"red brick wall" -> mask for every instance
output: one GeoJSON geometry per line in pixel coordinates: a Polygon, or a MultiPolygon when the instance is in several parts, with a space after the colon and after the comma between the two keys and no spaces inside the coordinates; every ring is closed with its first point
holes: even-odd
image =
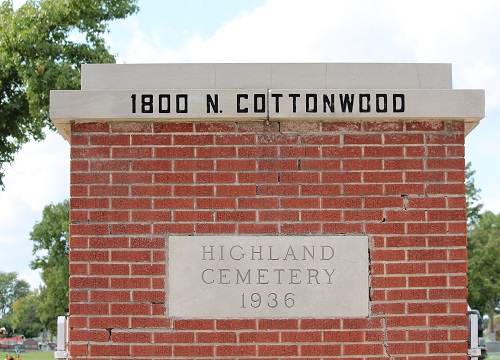
{"type": "Polygon", "coordinates": [[[467,272],[463,122],[356,122],[255,123],[86,123],[72,125],[71,156],[70,351],[72,357],[91,358],[265,358],[288,357],[314,359],[332,358],[416,360],[425,359],[467,360],[466,300],[467,272]],[[336,319],[168,319],[165,314],[165,243],[168,234],[367,234],[370,239],[370,317],[336,319]]]}

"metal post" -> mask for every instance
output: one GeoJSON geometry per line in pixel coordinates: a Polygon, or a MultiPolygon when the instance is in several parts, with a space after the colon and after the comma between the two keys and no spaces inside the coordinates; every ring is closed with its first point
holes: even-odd
{"type": "Polygon", "coordinates": [[[69,358],[69,354],[67,350],[68,332],[68,327],[67,320],[65,316],[58,316],[57,323],[57,339],[56,346],[57,344],[57,349],[54,355],[55,359],[65,359],[69,358]]]}
{"type": "Polygon", "coordinates": [[[467,313],[469,320],[469,345],[468,356],[473,360],[478,360],[478,358],[481,354],[481,349],[479,348],[478,329],[478,320],[479,312],[476,310],[472,310],[467,313]]]}

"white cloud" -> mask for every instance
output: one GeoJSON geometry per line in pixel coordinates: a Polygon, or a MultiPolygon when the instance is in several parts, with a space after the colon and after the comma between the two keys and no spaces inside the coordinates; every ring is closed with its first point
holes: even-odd
{"type": "Polygon", "coordinates": [[[58,199],[69,197],[69,145],[59,134],[49,131],[45,141],[39,142],[31,142],[25,145],[20,152],[16,155],[15,160],[6,170],[5,185],[9,190],[8,196],[13,201],[12,197],[18,198],[15,201],[22,203],[28,204],[31,210],[39,211],[43,210],[44,206],[58,199]]]}
{"type": "Polygon", "coordinates": [[[26,144],[16,156],[11,166],[6,166],[4,182],[6,190],[0,194],[0,270],[5,272],[16,271],[20,273],[19,277],[28,281],[35,288],[41,283],[38,273],[30,270],[28,264],[32,260],[31,251],[33,245],[29,238],[29,234],[36,222],[41,220],[43,207],[51,203],[56,203],[69,198],[69,144],[63,140],[61,136],[53,132],[48,132],[45,141],[26,144]]]}
{"type": "Polygon", "coordinates": [[[160,33],[147,33],[142,29],[138,20],[134,17],[130,17],[113,24],[113,29],[114,33],[106,36],[107,42],[111,49],[112,54],[116,49],[120,49],[117,53],[117,63],[157,63],[180,62],[180,55],[176,50],[163,46],[165,42],[160,33]],[[114,36],[115,33],[121,36],[114,36]]]}
{"type": "Polygon", "coordinates": [[[199,37],[192,40],[185,49],[191,62],[290,62],[345,61],[347,55],[353,62],[370,52],[372,56],[379,56],[380,49],[374,46],[369,29],[376,21],[365,17],[375,6],[371,1],[356,2],[363,6],[352,6],[350,2],[314,1],[289,1],[271,0],[264,5],[224,25],[211,38],[203,39],[199,37]]]}

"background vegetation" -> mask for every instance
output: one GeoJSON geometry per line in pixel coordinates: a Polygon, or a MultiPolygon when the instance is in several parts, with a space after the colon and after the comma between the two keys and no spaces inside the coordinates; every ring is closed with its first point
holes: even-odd
{"type": "MultiPolygon", "coordinates": [[[[138,11],[135,0],[28,0],[15,11],[12,0],[0,0],[0,186],[3,190],[4,165],[12,162],[17,151],[30,140],[41,140],[45,137],[44,131],[52,126],[49,120],[49,90],[62,89],[80,89],[80,68],[82,63],[115,63],[115,58],[109,51],[104,39],[110,21],[124,18],[138,11]]],[[[66,201],[59,204],[49,205],[44,209],[42,221],[34,226],[31,236],[35,258],[31,264],[32,269],[40,269],[44,285],[34,291],[30,291],[29,283],[19,278],[16,272],[0,272],[0,327],[6,327],[10,335],[14,332],[30,337],[37,336],[42,328],[54,333],[58,315],[66,315],[68,308],[68,247],[69,205],[66,201]]]]}
{"type": "Polygon", "coordinates": [[[114,56],[110,54],[103,37],[107,30],[110,21],[123,18],[139,10],[135,0],[56,0],[28,0],[15,11],[11,0],[1,0],[0,9],[0,110],[0,184],[3,188],[3,165],[12,162],[17,151],[31,139],[40,140],[44,138],[44,129],[52,126],[49,117],[49,98],[50,90],[61,89],[80,89],[80,67],[82,63],[106,63],[115,62],[114,56]],[[71,40],[75,38],[85,38],[82,42],[71,40]]]}

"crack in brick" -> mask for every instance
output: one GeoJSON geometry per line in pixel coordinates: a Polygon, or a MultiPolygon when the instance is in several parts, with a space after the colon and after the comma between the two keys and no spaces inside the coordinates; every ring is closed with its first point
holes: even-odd
{"type": "Polygon", "coordinates": [[[408,200],[409,195],[405,194],[402,194],[401,196],[403,199],[403,210],[407,210],[408,209],[408,205],[409,199],[408,200]]]}
{"type": "Polygon", "coordinates": [[[112,341],[112,332],[113,328],[106,328],[107,332],[108,330],[108,337],[109,335],[108,340],[108,341],[112,341]]]}
{"type": "Polygon", "coordinates": [[[387,323],[387,317],[385,316],[383,316],[383,344],[385,355],[389,357],[390,360],[394,360],[394,356],[390,355],[389,350],[388,338],[387,323]]]}

